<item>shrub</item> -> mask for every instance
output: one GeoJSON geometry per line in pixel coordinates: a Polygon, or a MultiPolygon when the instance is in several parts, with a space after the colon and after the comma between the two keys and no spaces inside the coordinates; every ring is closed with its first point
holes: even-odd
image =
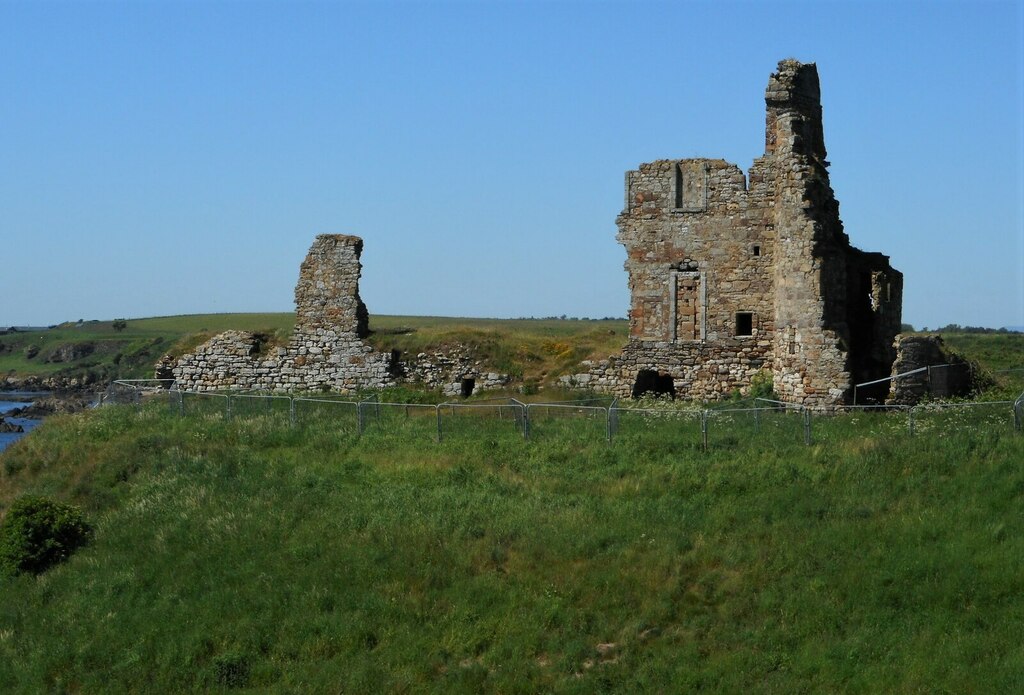
{"type": "Polygon", "coordinates": [[[213,664],[215,679],[218,684],[229,688],[244,687],[248,684],[250,675],[250,667],[248,657],[240,653],[232,652],[215,657],[213,664]]]}
{"type": "Polygon", "coordinates": [[[771,372],[767,370],[761,370],[751,378],[750,398],[762,398],[772,400],[777,400],[777,396],[774,391],[773,377],[771,372]]]}
{"type": "Polygon", "coordinates": [[[86,521],[78,508],[44,498],[28,496],[16,500],[11,506],[0,528],[0,573],[11,575],[29,572],[37,575],[52,566],[67,559],[76,549],[88,542],[92,534],[92,528],[86,521]]]}

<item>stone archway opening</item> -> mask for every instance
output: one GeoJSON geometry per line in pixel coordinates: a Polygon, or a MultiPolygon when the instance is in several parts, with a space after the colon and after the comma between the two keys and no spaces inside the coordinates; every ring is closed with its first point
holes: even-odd
{"type": "Polygon", "coordinates": [[[475,378],[466,377],[461,380],[460,389],[460,394],[462,398],[467,398],[472,395],[475,387],[475,378]]]}
{"type": "Polygon", "coordinates": [[[636,379],[632,391],[632,398],[638,398],[648,394],[657,396],[667,395],[674,400],[676,394],[674,386],[674,381],[672,376],[664,372],[643,369],[638,371],[636,379]]]}

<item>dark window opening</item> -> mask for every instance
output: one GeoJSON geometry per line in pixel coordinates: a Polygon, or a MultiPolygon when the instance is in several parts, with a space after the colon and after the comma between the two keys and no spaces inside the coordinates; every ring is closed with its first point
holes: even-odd
{"type": "Polygon", "coordinates": [[[753,335],[753,314],[749,312],[738,312],[736,315],[736,331],[735,335],[740,336],[749,336],[753,335]]]}
{"type": "Polygon", "coordinates": [[[637,374],[636,380],[632,392],[632,398],[639,398],[646,394],[661,395],[669,395],[673,400],[675,396],[674,382],[671,375],[664,373],[660,373],[654,370],[640,370],[637,374]]]}
{"type": "Polygon", "coordinates": [[[757,257],[761,255],[761,247],[758,245],[754,245],[752,248],[752,252],[753,256],[757,257]]]}
{"type": "Polygon", "coordinates": [[[461,397],[466,398],[472,395],[475,387],[475,378],[464,378],[461,380],[460,393],[461,397]]]}
{"type": "Polygon", "coordinates": [[[677,164],[674,171],[675,177],[675,199],[674,204],[676,208],[684,208],[683,195],[684,197],[683,191],[684,187],[683,174],[681,165],[677,164]]]}

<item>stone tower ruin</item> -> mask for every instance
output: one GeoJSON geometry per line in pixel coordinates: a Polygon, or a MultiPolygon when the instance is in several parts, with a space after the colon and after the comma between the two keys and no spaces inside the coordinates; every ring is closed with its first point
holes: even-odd
{"type": "Polygon", "coordinates": [[[888,376],[895,358],[893,343],[901,325],[902,274],[891,267],[886,256],[853,248],[844,230],[828,176],[817,66],[784,59],[770,78],[766,92],[765,151],[745,176],[737,166],[720,159],[674,159],[653,161],[627,173],[625,206],[617,219],[617,240],[625,246],[631,298],[629,342],[620,355],[591,366],[590,372],[574,378],[591,388],[633,397],[649,392],[713,399],[738,391],[745,394],[758,373],[770,375],[778,397],[794,403],[829,404],[848,402],[853,384],[888,376]]]}

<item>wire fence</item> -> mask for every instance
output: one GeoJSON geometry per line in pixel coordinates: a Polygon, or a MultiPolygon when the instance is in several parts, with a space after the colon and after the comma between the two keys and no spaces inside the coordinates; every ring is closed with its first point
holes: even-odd
{"type": "Polygon", "coordinates": [[[865,436],[881,438],[899,435],[941,437],[962,431],[1021,432],[1024,427],[1024,392],[1014,400],[978,402],[932,402],[911,406],[875,405],[812,407],[766,399],[718,404],[713,407],[667,401],[621,403],[617,397],[573,401],[528,403],[512,398],[430,404],[381,402],[375,393],[365,397],[291,396],[277,393],[181,391],[166,380],[115,381],[100,402],[141,407],[146,400],[165,399],[169,412],[180,417],[264,419],[268,424],[305,429],[320,428],[338,432],[440,442],[459,438],[526,441],[555,437],[593,440],[642,442],[649,440],[685,449],[728,449],[746,444],[773,445],[826,443],[848,437],[853,425],[865,436]]]}

